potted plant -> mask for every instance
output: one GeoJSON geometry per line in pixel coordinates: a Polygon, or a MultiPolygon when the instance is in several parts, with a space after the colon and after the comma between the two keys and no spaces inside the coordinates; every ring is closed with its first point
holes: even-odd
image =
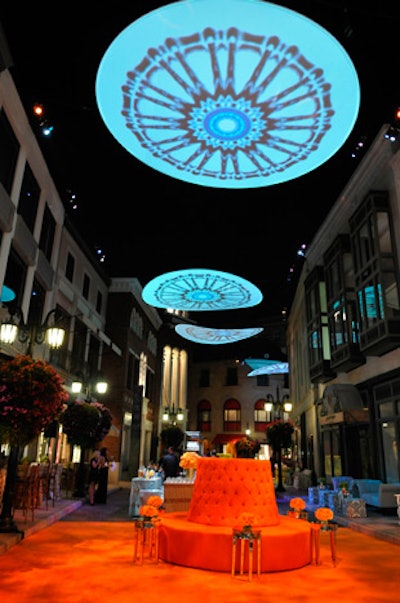
{"type": "Polygon", "coordinates": [[[21,449],[36,437],[59,416],[68,397],[61,378],[52,366],[42,360],[34,360],[30,355],[20,355],[10,359],[4,359],[0,361],[0,440],[10,445],[10,451],[7,466],[7,475],[3,498],[2,512],[0,518],[0,532],[20,532],[12,519],[12,497],[21,449]]]}

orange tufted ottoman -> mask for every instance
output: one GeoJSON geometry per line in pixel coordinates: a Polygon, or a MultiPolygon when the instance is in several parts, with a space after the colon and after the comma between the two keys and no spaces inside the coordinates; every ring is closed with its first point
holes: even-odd
{"type": "Polygon", "coordinates": [[[218,571],[231,571],[232,538],[232,528],[239,526],[241,513],[251,513],[254,517],[253,526],[261,530],[261,572],[289,570],[298,568],[311,563],[311,526],[306,522],[279,515],[276,502],[270,462],[250,459],[216,458],[203,457],[199,459],[191,504],[188,512],[180,513],[168,513],[163,515],[160,530],[159,554],[162,560],[180,565],[218,571]]]}

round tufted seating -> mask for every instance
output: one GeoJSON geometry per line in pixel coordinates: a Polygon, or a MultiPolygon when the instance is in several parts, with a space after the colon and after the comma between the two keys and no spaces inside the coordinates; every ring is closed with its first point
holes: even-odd
{"type": "Polygon", "coordinates": [[[188,521],[209,525],[220,526],[236,526],[240,521],[240,515],[245,512],[254,515],[253,526],[266,526],[279,524],[278,512],[272,478],[270,461],[256,461],[252,459],[209,458],[203,457],[199,459],[195,483],[188,516],[188,521]]]}
{"type": "Polygon", "coordinates": [[[199,461],[189,512],[169,513],[163,514],[160,529],[159,555],[162,560],[179,565],[217,571],[231,572],[232,538],[232,528],[241,526],[240,515],[245,512],[254,515],[254,526],[261,530],[261,541],[262,547],[261,572],[279,571],[296,569],[311,563],[311,528],[308,522],[279,515],[276,502],[270,462],[250,459],[223,459],[201,457],[199,461]]]}

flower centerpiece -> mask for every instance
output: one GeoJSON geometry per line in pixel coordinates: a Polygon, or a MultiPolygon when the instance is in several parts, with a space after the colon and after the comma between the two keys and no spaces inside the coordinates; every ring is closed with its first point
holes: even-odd
{"type": "Polygon", "coordinates": [[[146,503],[141,506],[138,512],[145,522],[151,522],[158,518],[161,510],[162,510],[163,500],[160,496],[156,495],[152,495],[147,499],[146,503]]]}
{"type": "Polygon", "coordinates": [[[194,472],[197,468],[199,456],[196,452],[188,451],[181,455],[179,464],[186,472],[187,478],[188,476],[191,480],[194,476],[194,472]]]}
{"type": "Polygon", "coordinates": [[[347,481],[343,481],[339,483],[339,487],[343,496],[346,497],[348,497],[350,493],[348,487],[348,483],[347,481]]]}
{"type": "Polygon", "coordinates": [[[241,458],[254,458],[259,451],[261,446],[259,441],[246,436],[242,438],[238,439],[234,442],[234,449],[236,453],[236,457],[241,458]]]}
{"type": "Polygon", "coordinates": [[[332,510],[330,508],[326,507],[321,507],[317,509],[316,508],[315,514],[314,512],[315,517],[318,521],[318,522],[322,524],[322,529],[327,526],[330,520],[332,520],[334,515],[332,510]]]}
{"type": "Polygon", "coordinates": [[[289,502],[289,510],[288,515],[297,519],[305,517],[305,513],[304,510],[306,507],[306,503],[303,498],[297,497],[293,497],[289,502]]]}

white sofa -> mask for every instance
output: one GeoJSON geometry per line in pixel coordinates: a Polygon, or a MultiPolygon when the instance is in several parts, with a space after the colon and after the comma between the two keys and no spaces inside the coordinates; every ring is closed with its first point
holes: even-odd
{"type": "Polygon", "coordinates": [[[355,479],[354,484],[358,492],[360,498],[364,499],[367,505],[382,508],[396,508],[397,506],[396,498],[393,494],[400,494],[400,483],[384,483],[380,480],[374,479],[355,479]]]}

